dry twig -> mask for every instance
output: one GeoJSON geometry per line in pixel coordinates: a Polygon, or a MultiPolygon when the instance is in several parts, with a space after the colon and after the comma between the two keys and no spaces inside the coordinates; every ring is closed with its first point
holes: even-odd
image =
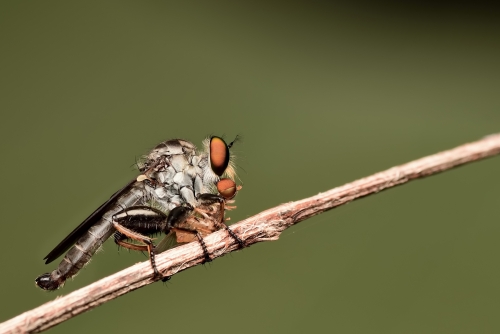
{"type": "MultiPolygon", "coordinates": [[[[402,165],[387,170],[302,200],[283,204],[235,224],[231,227],[240,238],[245,241],[247,246],[263,241],[277,240],[283,230],[303,220],[354,200],[407,182],[411,180],[428,176],[471,162],[500,154],[500,134],[495,134],[473,142],[402,165]]],[[[148,260],[100,280],[88,286],[57,299],[0,324],[0,333],[13,333],[40,332],[101,304],[145,285],[153,283],[151,266],[148,260]]],[[[204,254],[198,243],[194,242],[171,250],[157,256],[156,261],[159,270],[165,275],[172,275],[203,262],[204,254]]],[[[212,234],[204,239],[209,252],[214,256],[221,256],[239,247],[224,229],[212,234]]]]}

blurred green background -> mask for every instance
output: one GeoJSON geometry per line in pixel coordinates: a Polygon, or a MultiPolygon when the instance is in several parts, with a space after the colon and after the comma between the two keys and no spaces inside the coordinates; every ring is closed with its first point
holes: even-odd
{"type": "MultiPolygon", "coordinates": [[[[239,174],[244,186],[237,199],[238,209],[230,213],[233,223],[281,203],[301,199],[396,165],[477,139],[500,130],[500,24],[495,9],[451,3],[421,3],[417,5],[358,3],[349,5],[330,2],[134,1],[1,1],[0,6],[0,111],[2,210],[1,232],[0,322],[147,258],[139,253],[118,252],[111,240],[75,280],[53,294],[35,288],[34,277],[54,269],[59,261],[45,266],[42,258],[84,218],[135,175],[134,160],[161,141],[182,137],[198,144],[209,134],[244,137],[235,147],[239,174]]],[[[168,284],[157,283],[124,296],[51,329],[53,333],[121,332],[220,333],[489,333],[500,332],[499,205],[500,156],[380,193],[305,221],[284,233],[279,241],[260,244],[174,276],[168,284]]]]}

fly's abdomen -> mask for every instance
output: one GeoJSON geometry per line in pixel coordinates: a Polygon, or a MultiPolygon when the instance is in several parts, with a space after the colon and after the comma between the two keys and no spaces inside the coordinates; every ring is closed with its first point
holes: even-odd
{"type": "Polygon", "coordinates": [[[43,274],[36,279],[36,284],[41,288],[45,290],[55,290],[62,286],[67,279],[77,274],[79,270],[83,268],[90,260],[93,255],[100,247],[104,242],[114,232],[112,224],[106,221],[102,221],[94,227],[101,227],[102,237],[100,238],[93,235],[90,231],[80,238],[77,242],[68,252],[55,270],[50,273],[43,274]]]}
{"type": "Polygon", "coordinates": [[[97,222],[82,236],[77,241],[70,249],[64,257],[56,269],[50,273],[46,273],[37,277],[35,281],[36,285],[45,290],[55,290],[62,286],[67,279],[77,274],[90,260],[95,253],[101,246],[115,231],[112,222],[113,215],[127,207],[134,205],[140,201],[144,196],[144,187],[142,183],[137,183],[124,194],[118,197],[97,222]]]}

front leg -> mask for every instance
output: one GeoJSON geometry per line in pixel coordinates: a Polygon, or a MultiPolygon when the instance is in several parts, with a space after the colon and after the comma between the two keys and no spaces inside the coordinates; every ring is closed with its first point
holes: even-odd
{"type": "Polygon", "coordinates": [[[205,262],[210,262],[211,258],[208,251],[201,234],[197,231],[196,227],[192,225],[192,220],[194,217],[192,214],[196,209],[189,205],[184,206],[180,206],[175,208],[169,213],[167,221],[167,228],[175,232],[185,232],[196,236],[204,254],[205,262]]]}
{"type": "MultiPolygon", "coordinates": [[[[226,200],[223,196],[209,193],[201,194],[198,199],[200,202],[202,208],[210,208],[210,206],[215,205],[219,206],[217,210],[219,217],[217,217],[216,222],[219,226],[219,229],[224,228],[228,233],[238,244],[240,248],[244,248],[245,244],[229,227],[225,222],[225,218],[224,216],[226,205],[226,200]]],[[[202,216],[206,216],[211,211],[208,209],[204,209],[196,208],[195,210],[199,212],[202,216]]]]}

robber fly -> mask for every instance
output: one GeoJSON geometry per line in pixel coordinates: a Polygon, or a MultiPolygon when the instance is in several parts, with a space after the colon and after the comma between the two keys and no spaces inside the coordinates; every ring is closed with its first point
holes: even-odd
{"type": "Polygon", "coordinates": [[[238,189],[235,183],[234,157],[229,151],[236,139],[228,145],[221,137],[213,136],[203,141],[203,151],[198,152],[192,143],[179,139],[168,140],[159,144],[138,163],[140,175],[129,183],[98,208],[63,240],[44,258],[46,264],[50,263],[69,250],[55,270],[36,277],[35,284],[45,290],[55,290],[62,286],[67,279],[76,275],[81,268],[88,263],[93,255],[110,236],[114,234],[114,240],[120,246],[131,249],[148,252],[155,277],[162,277],[155,265],[155,254],[168,248],[169,238],[174,235],[178,244],[198,239],[204,251],[205,259],[209,261],[210,257],[203,242],[203,236],[220,229],[224,227],[242,248],[244,243],[224,224],[224,211],[232,208],[225,204],[231,202],[238,189]],[[148,236],[162,231],[168,236],[156,247],[148,236]]]}

